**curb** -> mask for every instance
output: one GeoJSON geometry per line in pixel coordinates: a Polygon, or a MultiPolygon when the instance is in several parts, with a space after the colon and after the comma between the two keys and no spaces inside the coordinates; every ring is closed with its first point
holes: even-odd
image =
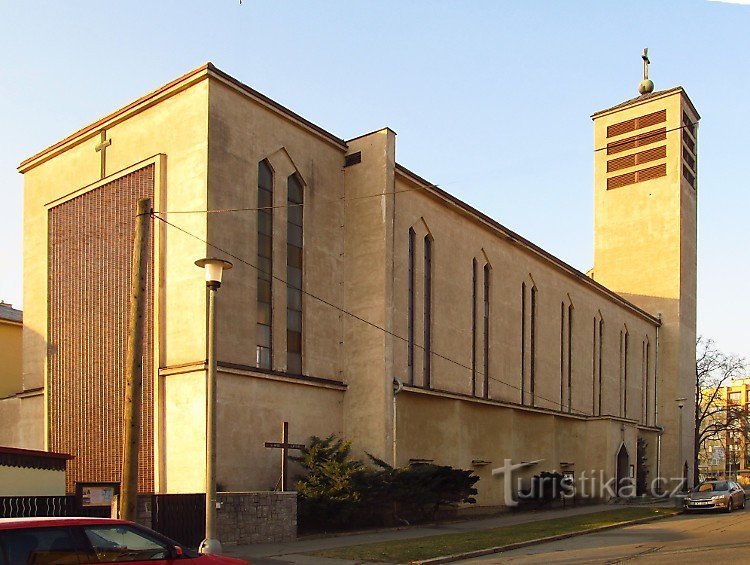
{"type": "Polygon", "coordinates": [[[653,516],[606,525],[584,530],[580,530],[563,534],[523,541],[485,549],[471,551],[457,554],[410,562],[410,565],[435,565],[452,562],[464,559],[483,556],[513,550],[530,546],[579,536],[633,525],[641,524],[672,517],[682,514],[683,510],[678,510],[674,514],[658,516],[653,516]]]}

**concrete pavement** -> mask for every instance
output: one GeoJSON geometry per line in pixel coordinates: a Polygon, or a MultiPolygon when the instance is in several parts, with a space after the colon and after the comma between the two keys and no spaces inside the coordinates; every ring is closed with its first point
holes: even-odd
{"type": "Polygon", "coordinates": [[[291,564],[308,565],[312,564],[329,565],[349,565],[362,562],[305,556],[301,554],[320,550],[379,542],[400,540],[482,530],[543,520],[594,513],[629,506],[617,504],[588,505],[570,506],[564,509],[512,512],[505,513],[493,517],[411,527],[325,537],[315,537],[301,538],[294,542],[279,544],[265,544],[224,547],[224,554],[249,560],[255,565],[272,565],[291,564]]]}

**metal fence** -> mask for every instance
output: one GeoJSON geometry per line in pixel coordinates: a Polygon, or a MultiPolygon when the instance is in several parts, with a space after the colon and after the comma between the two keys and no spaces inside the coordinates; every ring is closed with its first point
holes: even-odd
{"type": "Polygon", "coordinates": [[[77,515],[75,496],[69,496],[22,496],[0,497],[0,518],[37,517],[63,517],[77,515]]]}
{"type": "MultiPolygon", "coordinates": [[[[197,547],[205,535],[205,493],[198,494],[155,494],[150,496],[151,504],[151,528],[189,547],[197,547]]],[[[22,496],[0,497],[0,518],[41,517],[99,516],[109,516],[109,508],[81,508],[74,494],[65,496],[22,496]]]]}
{"type": "Polygon", "coordinates": [[[197,548],[205,536],[205,493],[197,494],[152,494],[152,528],[157,531],[189,547],[197,548]]]}

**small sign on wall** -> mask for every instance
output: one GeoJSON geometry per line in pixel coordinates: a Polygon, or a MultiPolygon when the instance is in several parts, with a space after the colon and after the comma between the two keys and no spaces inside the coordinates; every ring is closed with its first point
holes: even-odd
{"type": "Polygon", "coordinates": [[[77,483],[76,487],[78,503],[80,508],[110,508],[114,495],[119,494],[119,483],[77,483]]]}

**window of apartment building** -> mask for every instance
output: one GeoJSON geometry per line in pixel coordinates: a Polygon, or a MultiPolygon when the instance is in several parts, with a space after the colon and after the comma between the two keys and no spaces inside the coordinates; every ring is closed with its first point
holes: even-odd
{"type": "Polygon", "coordinates": [[[302,355],[303,317],[302,313],[303,265],[303,201],[304,197],[302,184],[297,176],[294,174],[288,177],[287,184],[288,191],[287,202],[287,295],[287,372],[295,374],[302,374],[302,355]]]}
{"type": "Polygon", "coordinates": [[[728,396],[728,400],[730,404],[740,404],[742,403],[741,392],[737,391],[735,392],[730,392],[728,396]]]}
{"type": "Polygon", "coordinates": [[[258,194],[257,203],[259,209],[257,213],[257,264],[258,270],[257,285],[256,363],[259,368],[270,369],[272,365],[272,288],[273,266],[272,258],[273,222],[273,172],[269,164],[265,161],[260,161],[258,169],[258,194]]]}

